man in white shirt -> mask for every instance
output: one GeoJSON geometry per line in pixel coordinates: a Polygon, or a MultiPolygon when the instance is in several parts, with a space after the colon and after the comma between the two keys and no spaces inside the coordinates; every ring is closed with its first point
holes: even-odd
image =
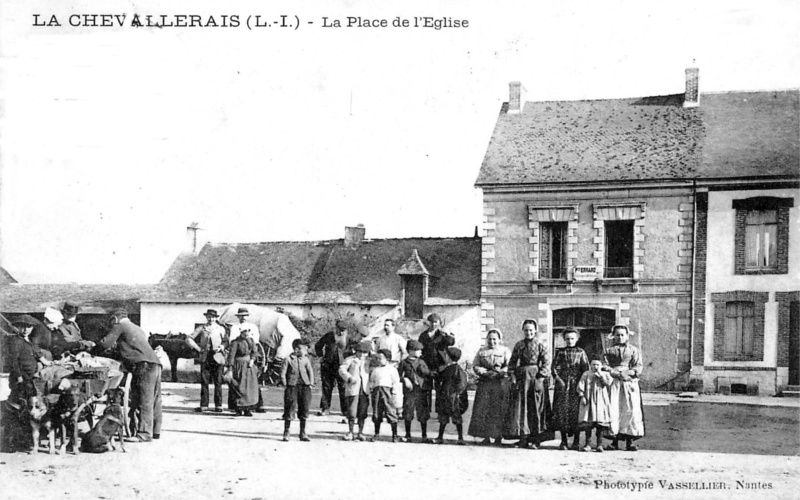
{"type": "Polygon", "coordinates": [[[390,350],[391,356],[390,364],[397,368],[401,360],[407,356],[407,349],[406,351],[407,340],[402,336],[395,332],[395,323],[393,319],[386,319],[384,322],[384,333],[373,338],[376,352],[382,349],[390,350]]]}
{"type": "Polygon", "coordinates": [[[222,386],[225,361],[222,352],[224,348],[225,329],[215,321],[219,316],[216,310],[209,308],[205,314],[206,324],[197,327],[193,333],[187,339],[187,343],[199,353],[198,357],[201,365],[200,375],[201,395],[200,406],[194,410],[200,412],[208,410],[209,400],[209,383],[214,383],[214,394],[215,412],[222,412],[222,386]]]}

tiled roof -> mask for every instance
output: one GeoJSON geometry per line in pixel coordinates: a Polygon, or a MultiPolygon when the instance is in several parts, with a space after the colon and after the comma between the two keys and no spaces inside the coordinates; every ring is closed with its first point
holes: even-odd
{"type": "Polygon", "coordinates": [[[205,245],[198,255],[183,255],[175,261],[162,280],[142,302],[200,302],[223,303],[239,302],[262,303],[397,303],[400,297],[401,279],[397,274],[415,248],[433,277],[429,297],[478,303],[480,294],[481,242],[479,238],[407,238],[397,239],[365,240],[355,248],[345,248],[341,240],[313,242],[278,242],[205,245]]]}
{"type": "Polygon", "coordinates": [[[737,92],[701,95],[698,108],[682,108],[684,94],[631,99],[575,101],[527,102],[520,114],[506,114],[507,104],[503,105],[483,161],[476,185],[481,186],[503,184],[638,180],[699,179],[742,177],[797,176],[800,169],[800,94],[796,91],[772,91],[768,92],[737,92]]]}
{"type": "Polygon", "coordinates": [[[139,314],[139,308],[138,300],[152,289],[153,285],[97,284],[13,284],[0,286],[0,311],[4,313],[34,313],[43,312],[46,307],[60,308],[65,300],[72,300],[81,304],[81,314],[94,314],[109,313],[116,308],[123,307],[131,314],[139,314]]]}

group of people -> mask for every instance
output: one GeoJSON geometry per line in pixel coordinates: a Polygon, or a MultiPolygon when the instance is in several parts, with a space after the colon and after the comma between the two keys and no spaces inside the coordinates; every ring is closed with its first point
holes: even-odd
{"type": "Polygon", "coordinates": [[[537,322],[528,318],[522,325],[524,338],[515,344],[511,351],[501,345],[502,333],[497,328],[487,332],[486,345],[474,358],[473,371],[479,377],[469,435],[484,438],[484,444],[499,443],[504,439],[517,439],[516,446],[535,449],[559,431],[561,440],[560,449],[591,451],[590,438],[594,429],[596,438],[595,451],[620,448],[620,441],[624,441],[627,451],[637,451],[634,441],[644,436],[644,421],[639,381],[643,366],[638,348],[628,343],[630,332],[626,325],[615,325],[610,333],[614,344],[605,351],[602,357],[588,358],[584,350],[578,347],[579,332],[569,327],[562,334],[566,346],[557,350],[552,363],[549,348],[537,340],[537,322]],[[550,400],[550,381],[554,382],[552,406],[550,400]],[[612,440],[607,448],[602,445],[602,437],[612,440]],[[585,443],[581,448],[580,437],[583,432],[586,436],[585,443]],[[570,447],[568,441],[570,435],[574,438],[570,447]]]}
{"type": "MultiPolygon", "coordinates": [[[[348,431],[342,438],[347,441],[376,440],[384,421],[390,424],[392,442],[411,442],[411,425],[415,417],[419,421],[423,441],[443,443],[444,432],[448,423],[454,424],[458,434],[458,444],[466,444],[463,438],[462,417],[467,408],[467,374],[458,363],[461,357],[461,350],[456,348],[454,335],[443,331],[441,316],[432,313],[428,318],[429,328],[419,335],[419,340],[408,340],[396,333],[394,319],[385,319],[382,334],[371,338],[356,340],[350,337],[347,324],[342,321],[337,321],[335,330],[323,336],[314,346],[316,354],[320,357],[322,392],[319,415],[329,415],[334,386],[338,388],[342,413],[347,417],[348,431]],[[439,430],[437,439],[427,438],[427,423],[431,415],[434,389],[436,393],[436,411],[439,422],[439,430]],[[364,434],[364,427],[371,410],[375,434],[369,438],[364,434]],[[398,435],[398,425],[401,418],[404,423],[404,437],[398,435]]],[[[302,440],[306,415],[300,415],[302,440]]]]}
{"type": "MultiPolygon", "coordinates": [[[[483,439],[484,444],[501,444],[504,439],[516,440],[515,446],[534,449],[560,432],[561,449],[591,451],[590,440],[593,429],[597,440],[594,450],[619,449],[621,440],[630,452],[638,449],[633,442],[644,435],[644,422],[638,380],[643,368],[638,348],[627,343],[630,333],[625,325],[614,326],[610,335],[614,343],[601,356],[590,360],[578,345],[579,333],[570,327],[563,332],[565,347],[557,349],[552,360],[549,347],[539,341],[536,320],[528,319],[522,323],[523,338],[510,350],[502,345],[503,335],[497,328],[487,332],[486,345],[476,354],[471,368],[478,380],[473,412],[467,434],[483,439]],[[612,439],[609,447],[603,447],[602,438],[612,439]],[[585,432],[586,438],[582,447],[579,439],[585,432]],[[551,383],[554,397],[550,402],[551,383]]],[[[436,313],[427,317],[429,328],[420,334],[418,340],[409,340],[395,332],[395,320],[385,319],[382,333],[368,339],[350,334],[347,322],[337,320],[334,330],[321,337],[312,348],[320,361],[321,398],[318,416],[329,415],[334,389],[338,389],[339,403],[349,427],[342,439],[359,441],[376,439],[385,420],[390,425],[392,441],[411,442],[411,425],[415,418],[420,424],[422,442],[442,443],[447,423],[455,424],[459,444],[465,444],[462,417],[468,408],[467,373],[459,364],[461,352],[455,345],[455,337],[443,329],[442,318],[436,313]],[[439,422],[438,437],[429,439],[427,426],[434,409],[439,422]],[[364,425],[371,412],[375,435],[365,437],[364,425]],[[404,422],[404,436],[398,434],[398,421],[404,422]]],[[[201,353],[201,412],[209,408],[208,382],[215,384],[215,411],[222,412],[221,384],[227,379],[233,396],[228,405],[240,415],[249,417],[262,399],[258,383],[257,355],[258,329],[246,321],[248,312],[243,307],[237,313],[240,323],[231,329],[230,342],[226,342],[223,328],[215,324],[216,310],[206,312],[207,324],[198,328],[191,337],[202,341],[194,347],[201,353]]],[[[306,340],[294,340],[292,353],[283,360],[281,374],[284,391],[284,440],[289,440],[291,420],[300,419],[300,440],[309,441],[306,429],[316,377],[309,356],[310,346],[306,340]]]]}
{"type": "MultiPolygon", "coordinates": [[[[635,440],[645,435],[639,380],[643,367],[639,350],[628,342],[631,333],[624,324],[612,327],[613,344],[601,356],[590,360],[578,344],[579,333],[570,327],[562,333],[565,347],[557,349],[552,361],[549,347],[538,340],[536,320],[528,319],[522,323],[523,338],[510,349],[502,345],[503,335],[499,329],[491,329],[472,363],[477,389],[468,434],[483,439],[483,444],[501,444],[504,439],[516,440],[515,446],[534,449],[560,432],[560,449],[591,450],[590,441],[593,429],[596,439],[595,450],[618,449],[622,440],[627,450],[636,451],[635,440]],[[602,438],[612,439],[609,447],[603,447],[602,438]],[[587,435],[583,447],[580,442],[581,433],[587,435]],[[551,383],[555,397],[550,401],[551,383]]],[[[319,415],[329,415],[334,388],[338,389],[340,406],[349,426],[343,440],[367,441],[363,428],[371,411],[375,440],[384,420],[390,424],[392,441],[412,441],[411,426],[415,418],[420,424],[422,442],[442,443],[446,426],[454,423],[460,444],[465,444],[462,417],[468,408],[467,374],[459,363],[461,356],[453,335],[444,330],[441,316],[432,313],[427,319],[429,327],[414,341],[395,333],[395,321],[386,318],[382,333],[369,339],[349,334],[347,322],[337,320],[334,330],[323,336],[313,347],[320,360],[321,397],[319,415]],[[427,425],[434,409],[439,422],[438,437],[429,439],[427,425]],[[398,435],[398,422],[403,419],[405,435],[398,435]]],[[[69,356],[86,351],[99,354],[114,347],[125,369],[132,375],[131,408],[135,424],[134,441],[148,442],[161,436],[161,364],[145,332],[129,320],[126,310],[115,310],[110,319],[110,332],[96,343],[83,339],[76,321],[78,305],[67,301],[61,311],[47,309],[44,324],[25,314],[12,321],[19,334],[8,346],[11,401],[37,393],[32,380],[42,368],[69,356]]],[[[197,350],[201,364],[201,400],[197,412],[209,410],[209,385],[214,384],[214,411],[222,412],[222,384],[230,385],[228,407],[240,416],[252,416],[253,411],[264,411],[258,375],[266,357],[260,345],[258,327],[248,321],[249,311],[243,307],[237,311],[238,322],[227,330],[217,322],[219,314],[211,308],[205,313],[206,321],[186,341],[197,350]]],[[[300,440],[309,441],[306,428],[316,376],[308,356],[311,345],[299,338],[292,343],[293,352],[282,361],[281,377],[284,387],[284,440],[289,440],[291,421],[300,420],[300,440]]]]}
{"type": "MultiPolygon", "coordinates": [[[[18,334],[8,339],[6,358],[10,392],[8,400],[13,407],[39,394],[33,380],[51,368],[57,368],[60,363],[69,363],[73,357],[91,358],[103,365],[103,354],[113,348],[124,370],[131,375],[130,416],[133,423],[131,442],[147,442],[160,438],[161,426],[161,363],[148,341],[148,334],[129,319],[127,311],[120,309],[114,311],[109,320],[109,332],[96,343],[83,338],[77,319],[79,304],[67,300],[61,310],[46,308],[43,323],[29,315],[22,315],[15,318],[11,322],[18,334]]],[[[122,377],[110,377],[111,385],[116,385],[122,377]]]]}

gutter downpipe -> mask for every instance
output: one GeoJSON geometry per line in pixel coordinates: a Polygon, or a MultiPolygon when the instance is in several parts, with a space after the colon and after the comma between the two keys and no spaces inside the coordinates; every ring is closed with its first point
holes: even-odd
{"type": "Polygon", "coordinates": [[[689,373],[689,385],[692,381],[694,364],[693,355],[693,346],[695,335],[695,318],[696,310],[695,306],[696,286],[695,277],[697,250],[697,234],[698,228],[697,223],[698,219],[697,214],[697,183],[695,179],[692,180],[693,208],[693,239],[692,258],[691,271],[692,269],[690,296],[691,303],[690,308],[691,312],[690,317],[690,329],[689,362],[690,366],[689,373]]]}

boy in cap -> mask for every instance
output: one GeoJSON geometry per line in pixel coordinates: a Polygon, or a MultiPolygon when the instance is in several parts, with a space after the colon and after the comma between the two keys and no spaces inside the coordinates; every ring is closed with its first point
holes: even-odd
{"type": "Polygon", "coordinates": [[[306,433],[306,423],[309,413],[309,408],[311,404],[311,390],[314,384],[314,374],[312,366],[307,356],[308,346],[306,340],[296,339],[292,343],[293,353],[285,358],[282,365],[281,376],[282,383],[285,387],[284,396],[284,413],[283,418],[285,422],[284,427],[283,441],[289,441],[289,432],[292,419],[296,412],[300,423],[300,441],[310,441],[306,433]]]}
{"type": "Polygon", "coordinates": [[[404,387],[403,392],[404,398],[403,413],[405,429],[405,437],[400,440],[406,442],[411,442],[411,423],[415,414],[420,424],[423,443],[427,441],[427,423],[430,417],[429,395],[431,388],[430,370],[421,356],[423,345],[415,340],[410,340],[407,344],[408,356],[400,362],[399,375],[404,387]]]}
{"type": "Polygon", "coordinates": [[[365,341],[358,344],[353,355],[346,358],[339,367],[338,375],[342,379],[345,390],[345,413],[348,421],[349,431],[342,439],[350,442],[354,439],[353,435],[354,423],[358,421],[358,434],[355,439],[362,441],[366,440],[363,434],[364,424],[369,410],[369,395],[368,391],[369,377],[367,370],[369,362],[368,355],[371,350],[371,342],[365,341]]]}
{"type": "Polygon", "coordinates": [[[437,403],[439,423],[439,433],[435,443],[444,444],[444,431],[448,422],[455,424],[458,435],[458,440],[457,444],[462,445],[466,444],[463,438],[463,424],[462,415],[467,411],[468,400],[466,391],[468,379],[465,370],[457,363],[461,356],[461,351],[455,347],[448,347],[448,354],[450,360],[441,372],[441,383],[440,390],[437,394],[437,399],[441,397],[441,401],[437,403]]]}
{"type": "Polygon", "coordinates": [[[373,369],[369,378],[369,386],[372,400],[373,420],[375,431],[373,441],[378,439],[381,423],[384,418],[390,423],[392,431],[392,442],[397,442],[397,423],[398,419],[396,402],[401,392],[401,382],[396,368],[391,364],[392,354],[389,349],[380,349],[377,354],[377,360],[378,366],[373,369]]]}
{"type": "Polygon", "coordinates": [[[222,391],[223,375],[225,364],[225,358],[222,353],[224,349],[225,329],[215,321],[219,316],[216,310],[208,309],[204,315],[206,319],[206,324],[198,326],[192,334],[186,340],[189,345],[198,352],[198,357],[200,364],[200,374],[201,396],[200,406],[194,410],[201,413],[209,408],[209,384],[214,383],[214,394],[215,412],[222,412],[222,391]]]}

